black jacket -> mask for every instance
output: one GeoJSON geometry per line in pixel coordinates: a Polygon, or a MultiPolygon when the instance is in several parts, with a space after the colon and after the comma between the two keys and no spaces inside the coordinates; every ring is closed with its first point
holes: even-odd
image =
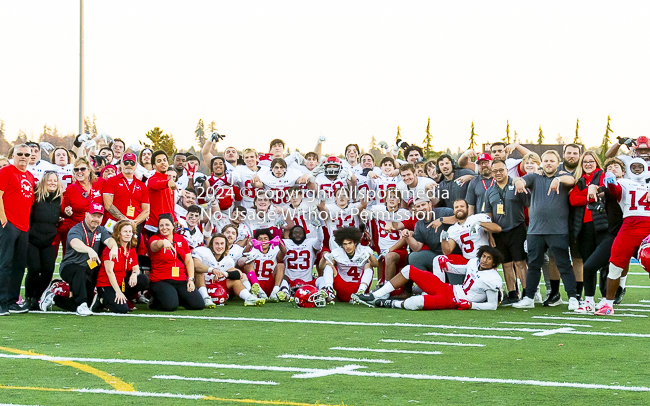
{"type": "Polygon", "coordinates": [[[31,209],[29,235],[29,243],[39,248],[43,248],[52,244],[57,234],[57,224],[59,220],[61,212],[62,196],[52,200],[53,193],[45,199],[39,202],[35,201],[31,209]]]}

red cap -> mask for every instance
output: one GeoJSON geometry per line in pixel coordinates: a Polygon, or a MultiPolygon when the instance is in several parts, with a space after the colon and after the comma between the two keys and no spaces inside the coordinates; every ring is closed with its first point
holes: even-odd
{"type": "Polygon", "coordinates": [[[493,160],[489,153],[481,153],[480,155],[479,153],[476,161],[477,163],[482,160],[492,161],[493,160]]]}
{"type": "Polygon", "coordinates": [[[137,158],[135,154],[133,153],[124,153],[122,157],[122,161],[129,160],[131,160],[137,163],[137,158]]]}
{"type": "Polygon", "coordinates": [[[103,205],[96,203],[92,203],[90,206],[88,213],[91,214],[99,213],[103,215],[104,213],[104,209],[103,205]]]}
{"type": "Polygon", "coordinates": [[[647,149],[650,148],[650,140],[645,136],[639,136],[636,140],[636,144],[637,148],[643,148],[647,149]]]}

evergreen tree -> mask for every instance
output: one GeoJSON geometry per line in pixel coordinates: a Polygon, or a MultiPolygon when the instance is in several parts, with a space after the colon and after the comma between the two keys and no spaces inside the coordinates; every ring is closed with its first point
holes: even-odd
{"type": "Polygon", "coordinates": [[[425,159],[430,159],[434,153],[432,143],[432,136],[430,132],[430,118],[429,116],[427,126],[425,132],[425,138],[423,141],[424,146],[423,150],[425,159]]]}
{"type": "Polygon", "coordinates": [[[176,153],[176,149],[175,142],[171,134],[163,134],[163,131],[159,127],[155,127],[155,128],[149,131],[145,136],[151,142],[141,142],[142,145],[147,148],[151,148],[153,151],[160,150],[158,149],[165,151],[171,161],[172,156],[176,153]]]}
{"type": "Polygon", "coordinates": [[[471,127],[471,128],[469,149],[475,149],[476,145],[476,141],[475,139],[478,134],[476,134],[474,128],[474,124],[472,120],[471,127]]]}
{"type": "Polygon", "coordinates": [[[509,122],[507,119],[506,136],[501,140],[508,145],[511,143],[510,138],[509,122]]]}
{"type": "Polygon", "coordinates": [[[579,136],[579,117],[576,122],[576,126],[575,135],[573,142],[574,144],[578,144],[580,143],[579,136]]]}
{"type": "Polygon", "coordinates": [[[215,121],[211,121],[208,126],[208,134],[210,134],[215,131],[218,131],[215,121]]]}
{"type": "Polygon", "coordinates": [[[514,143],[518,143],[519,141],[517,131],[514,131],[513,141],[514,143]]]}
{"type": "Polygon", "coordinates": [[[401,138],[400,128],[398,125],[397,129],[397,133],[395,138],[395,142],[396,141],[401,138]]]}
{"type": "Polygon", "coordinates": [[[609,148],[610,138],[610,132],[614,133],[610,126],[610,117],[608,114],[607,120],[606,131],[603,137],[603,140],[601,146],[600,159],[604,162],[606,153],[609,148]]]}
{"type": "Polygon", "coordinates": [[[202,119],[200,119],[195,130],[195,137],[197,141],[199,144],[199,148],[202,148],[206,141],[206,139],[204,129],[204,124],[202,119]]]}
{"type": "Polygon", "coordinates": [[[543,144],[544,138],[543,132],[540,124],[539,130],[537,142],[539,145],[543,144]]]}
{"type": "Polygon", "coordinates": [[[374,135],[372,135],[370,144],[369,149],[370,150],[376,149],[377,147],[377,143],[376,139],[374,135]]]}
{"type": "Polygon", "coordinates": [[[11,146],[8,141],[7,141],[5,136],[6,134],[5,128],[5,124],[4,120],[0,120],[0,154],[5,155],[6,155],[11,146]]]}

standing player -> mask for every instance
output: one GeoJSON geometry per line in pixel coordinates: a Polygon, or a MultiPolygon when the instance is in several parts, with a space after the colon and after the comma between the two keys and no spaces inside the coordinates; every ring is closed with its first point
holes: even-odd
{"type": "Polygon", "coordinates": [[[323,277],[317,280],[317,287],[326,291],[328,295],[327,302],[332,302],[336,297],[340,301],[349,302],[354,294],[364,294],[371,284],[374,272],[373,267],[377,267],[377,261],[369,247],[360,245],[362,234],[358,228],[352,227],[344,227],[338,229],[334,235],[338,247],[330,253],[324,255],[323,262],[323,277]]]}
{"type": "Polygon", "coordinates": [[[270,170],[265,168],[261,169],[258,176],[253,176],[254,186],[260,185],[256,180],[261,182],[265,191],[270,198],[273,205],[283,208],[287,207],[289,203],[289,195],[288,190],[293,186],[297,184],[307,184],[309,176],[296,169],[287,169],[287,163],[281,158],[277,158],[272,161],[270,170]]]}
{"type": "Polygon", "coordinates": [[[317,198],[321,199],[325,199],[327,203],[333,203],[335,191],[346,186],[352,188],[356,185],[356,177],[351,173],[347,171],[342,171],[342,163],[340,159],[334,156],[330,156],[323,163],[324,172],[316,175],[314,181],[317,186],[317,198]]]}
{"type": "Polygon", "coordinates": [[[313,277],[313,269],[318,252],[322,249],[323,237],[323,233],[321,227],[317,227],[316,238],[306,238],[306,234],[304,229],[301,225],[296,225],[289,231],[289,238],[283,240],[286,247],[286,254],[284,259],[285,269],[284,281],[282,285],[288,284],[290,288],[298,287],[307,284],[316,286],[313,277]]]}
{"type": "Polygon", "coordinates": [[[641,158],[632,158],[627,165],[627,179],[617,179],[613,172],[606,172],[604,184],[619,202],[623,209],[623,223],[612,245],[608,275],[606,301],[595,314],[600,315],[614,315],[613,304],[619,284],[620,278],[625,268],[634,254],[636,254],[644,238],[650,234],[650,185],[645,183],[648,173],[645,161],[641,158]]]}
{"type": "Polygon", "coordinates": [[[490,218],[487,214],[475,214],[468,217],[468,205],[466,201],[462,199],[458,199],[453,204],[454,216],[458,221],[447,230],[441,233],[441,247],[444,255],[438,256],[433,260],[433,274],[439,277],[445,283],[445,273],[465,274],[468,261],[477,257],[479,247],[485,246],[489,245],[489,232],[497,233],[501,231],[501,227],[497,224],[492,222],[490,218]],[[455,255],[451,254],[457,246],[461,249],[462,255],[455,255]]]}
{"type": "Polygon", "coordinates": [[[248,148],[243,151],[243,158],[245,165],[240,165],[235,168],[236,180],[235,186],[236,186],[240,189],[242,198],[241,205],[246,208],[249,209],[253,207],[253,201],[256,195],[257,188],[253,185],[253,177],[257,175],[260,169],[257,162],[257,152],[253,149],[248,148]]]}
{"type": "Polygon", "coordinates": [[[64,189],[70,184],[74,182],[73,166],[72,161],[72,157],[69,151],[63,147],[58,147],[50,154],[50,159],[53,164],[51,169],[56,171],[63,185],[64,189]]]}
{"type": "Polygon", "coordinates": [[[389,282],[381,288],[367,295],[356,295],[353,299],[355,304],[364,304],[371,307],[399,308],[409,310],[425,310],[452,309],[465,310],[469,309],[482,310],[496,310],[498,306],[500,290],[503,282],[496,269],[499,265],[501,260],[501,253],[491,246],[481,246],[477,252],[477,257],[469,261],[466,268],[465,279],[462,285],[451,285],[443,282],[438,278],[428,272],[420,270],[412,266],[407,266],[389,282]],[[413,296],[404,300],[392,300],[388,298],[391,291],[406,284],[410,280],[417,284],[427,294],[418,296],[413,296]]]}
{"type": "Polygon", "coordinates": [[[217,200],[221,211],[229,211],[237,200],[237,202],[242,200],[241,192],[239,188],[233,184],[237,183],[237,174],[233,172],[227,174],[226,167],[226,162],[224,158],[218,156],[213,158],[210,163],[211,171],[211,176],[207,179],[206,192],[206,201],[211,202],[215,199],[217,200]]]}
{"type": "Polygon", "coordinates": [[[396,172],[394,158],[386,157],[381,160],[380,166],[381,172],[377,178],[373,179],[373,181],[376,186],[375,204],[385,204],[386,193],[389,188],[395,188],[402,179],[398,172],[397,176],[394,173],[396,172]]]}

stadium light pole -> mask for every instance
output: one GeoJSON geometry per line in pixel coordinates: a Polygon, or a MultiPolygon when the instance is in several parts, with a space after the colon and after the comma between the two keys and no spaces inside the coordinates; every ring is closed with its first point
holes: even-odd
{"type": "Polygon", "coordinates": [[[80,0],[80,47],[79,76],[79,134],[84,134],[84,0],[80,0]]]}

